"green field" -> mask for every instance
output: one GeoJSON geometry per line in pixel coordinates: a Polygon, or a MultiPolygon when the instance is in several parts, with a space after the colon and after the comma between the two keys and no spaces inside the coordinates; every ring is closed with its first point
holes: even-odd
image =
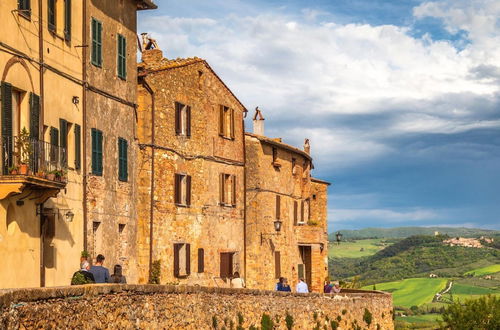
{"type": "Polygon", "coordinates": [[[474,274],[474,276],[482,276],[492,274],[499,272],[500,272],[500,264],[494,264],[496,265],[492,265],[485,267],[474,269],[465,273],[465,275],[472,274],[474,274]]]}
{"type": "Polygon", "coordinates": [[[373,255],[387,246],[392,245],[389,243],[384,243],[385,239],[364,239],[362,240],[358,240],[354,242],[342,242],[338,245],[334,243],[330,243],[329,248],[329,257],[342,258],[356,258],[373,255]]]}
{"type": "Polygon", "coordinates": [[[423,315],[419,315],[403,317],[398,316],[396,319],[411,323],[418,323],[431,322],[435,322],[439,320],[443,320],[440,314],[425,314],[423,315]]]}
{"type": "MultiPolygon", "coordinates": [[[[418,306],[432,301],[434,295],[446,287],[447,279],[437,278],[411,278],[406,280],[376,284],[376,290],[391,292],[393,296],[393,304],[396,306],[401,306],[405,307],[418,306]]],[[[373,285],[363,287],[363,289],[372,289],[373,285]]]]}

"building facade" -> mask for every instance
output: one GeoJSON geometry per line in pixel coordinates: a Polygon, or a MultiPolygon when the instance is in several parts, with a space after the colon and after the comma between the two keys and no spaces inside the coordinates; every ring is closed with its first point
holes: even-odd
{"type": "Polygon", "coordinates": [[[309,153],[309,143],[307,139],[303,150],[284,144],[281,139],[272,139],[264,136],[264,118],[258,109],[254,117],[254,133],[245,133],[246,161],[246,228],[247,262],[247,287],[274,290],[276,283],[280,277],[286,277],[294,292],[299,278],[303,278],[308,285],[310,291],[322,292],[324,282],[328,275],[327,200],[327,189],[329,183],[311,177],[312,159],[309,153]]]}
{"type": "Polygon", "coordinates": [[[84,197],[85,217],[84,238],[85,247],[93,260],[99,253],[106,257],[105,265],[111,269],[116,264],[121,264],[130,283],[137,281],[136,256],[136,189],[135,176],[137,144],[136,139],[136,123],[137,117],[136,104],[137,65],[135,60],[138,48],[137,43],[137,11],[157,8],[150,0],[128,0],[110,1],[88,0],[85,10],[85,20],[88,24],[85,33],[86,50],[84,55],[86,88],[85,93],[85,130],[84,159],[85,187],[84,197]]]}
{"type": "Polygon", "coordinates": [[[139,116],[138,133],[140,150],[138,160],[138,245],[140,270],[139,283],[149,281],[167,283],[179,282],[212,286],[225,286],[226,280],[236,272],[244,277],[244,132],[243,119],[245,108],[204,60],[197,58],[170,60],[164,58],[160,49],[143,50],[143,62],[139,64],[138,110],[139,116]],[[157,260],[160,272],[150,278],[150,272],[157,260]]]}
{"type": "Polygon", "coordinates": [[[19,287],[51,286],[68,284],[77,265],[83,244],[82,178],[81,157],[83,114],[81,100],[83,95],[82,50],[82,21],[83,9],[80,1],[5,0],[0,2],[0,19],[3,25],[0,36],[1,122],[0,218],[0,252],[3,257],[3,270],[0,274],[0,288],[19,287]]]}

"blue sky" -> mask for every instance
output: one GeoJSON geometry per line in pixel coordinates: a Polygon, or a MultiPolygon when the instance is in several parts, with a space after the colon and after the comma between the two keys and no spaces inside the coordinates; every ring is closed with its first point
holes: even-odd
{"type": "MultiPolygon", "coordinates": [[[[495,0],[391,1],[374,0],[248,1],[179,1],[158,0],[159,10],[140,12],[138,32],[149,32],[157,41],[167,58],[199,56],[205,58],[248,109],[261,108],[266,118],[266,135],[283,138],[288,143],[301,146],[305,137],[310,138],[316,168],[312,175],[332,182],[329,193],[329,230],[416,225],[429,226],[460,226],[500,229],[500,2],[495,0]]],[[[247,120],[247,129],[251,129],[251,122],[247,120]]]]}

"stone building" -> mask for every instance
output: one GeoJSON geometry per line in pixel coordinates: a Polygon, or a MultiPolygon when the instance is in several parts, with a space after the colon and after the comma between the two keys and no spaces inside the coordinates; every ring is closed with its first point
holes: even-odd
{"type": "Polygon", "coordinates": [[[1,121],[0,218],[0,253],[2,257],[2,270],[0,274],[0,288],[19,287],[51,286],[68,284],[77,265],[83,243],[82,177],[81,160],[83,113],[81,100],[83,95],[82,68],[82,25],[83,9],[81,1],[1,0],[0,5],[0,19],[2,26],[0,37],[1,121]]]}
{"type": "Polygon", "coordinates": [[[310,291],[322,292],[324,280],[328,276],[327,217],[327,189],[329,183],[311,177],[312,159],[309,153],[310,147],[307,139],[303,150],[284,144],[280,138],[271,139],[264,135],[264,118],[258,109],[253,119],[254,133],[245,133],[246,161],[246,236],[247,260],[246,275],[248,287],[273,290],[279,277],[286,277],[294,290],[299,278],[304,278],[308,284],[310,291]]]}
{"type": "Polygon", "coordinates": [[[142,61],[139,65],[138,106],[138,132],[140,150],[138,158],[138,256],[140,273],[139,283],[148,282],[153,264],[158,260],[160,264],[161,274],[159,279],[160,283],[193,283],[211,286],[225,286],[225,280],[237,270],[244,277],[244,160],[244,130],[243,119],[246,109],[205,61],[198,58],[166,60],[159,49],[149,49],[142,52],[142,61]]]}
{"type": "Polygon", "coordinates": [[[136,123],[137,119],[136,104],[137,65],[135,60],[137,52],[137,11],[157,8],[150,0],[127,0],[111,1],[87,0],[85,10],[86,31],[83,44],[87,45],[84,55],[84,79],[87,83],[84,98],[84,134],[85,142],[82,152],[85,156],[82,170],[85,174],[84,197],[85,216],[84,245],[94,260],[97,254],[103,254],[106,258],[105,265],[111,268],[116,264],[122,265],[125,274],[131,283],[137,281],[136,260],[136,200],[137,196],[135,179],[136,157],[136,123]]]}

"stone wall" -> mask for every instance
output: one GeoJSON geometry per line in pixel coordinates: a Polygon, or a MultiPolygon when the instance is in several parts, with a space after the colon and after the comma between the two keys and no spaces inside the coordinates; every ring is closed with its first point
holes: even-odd
{"type": "Polygon", "coordinates": [[[392,312],[392,295],[376,291],[347,290],[337,295],[283,293],[257,290],[177,286],[143,285],[90,285],[86,286],[52,288],[8,290],[0,291],[0,329],[35,328],[68,328],[91,329],[116,328],[127,329],[151,329],[155,328],[174,329],[287,329],[287,323],[294,329],[393,329],[392,312]]]}

